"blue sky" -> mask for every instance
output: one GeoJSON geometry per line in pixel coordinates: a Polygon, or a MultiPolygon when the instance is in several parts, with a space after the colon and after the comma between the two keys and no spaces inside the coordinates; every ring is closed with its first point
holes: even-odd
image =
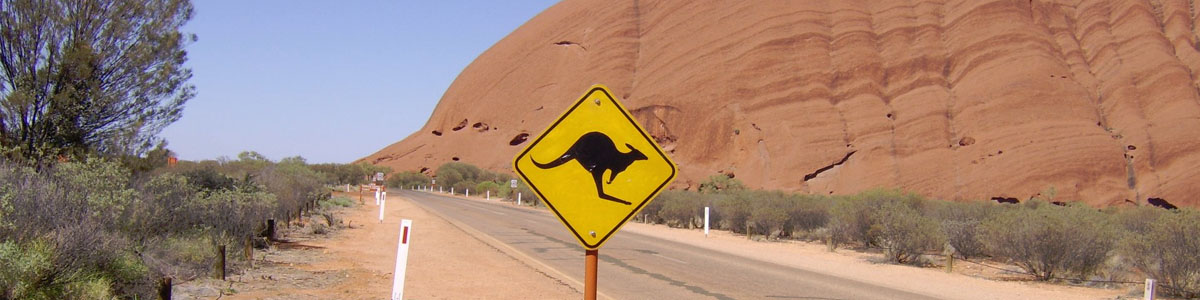
{"type": "Polygon", "coordinates": [[[273,160],[298,155],[312,163],[333,162],[345,163],[367,155],[401,139],[422,127],[443,93],[461,71],[482,52],[540,12],[554,4],[557,0],[515,1],[227,1],[195,0],[196,14],[183,31],[198,34],[198,41],[188,46],[188,63],[194,75],[190,82],[197,87],[198,95],[187,103],[182,118],[161,132],[169,147],[185,160],[215,159],[221,156],[234,157],[243,150],[255,150],[273,160]]]}

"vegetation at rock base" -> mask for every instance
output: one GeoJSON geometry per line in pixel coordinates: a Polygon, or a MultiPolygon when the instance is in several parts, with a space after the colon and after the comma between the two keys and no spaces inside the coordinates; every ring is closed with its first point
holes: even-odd
{"type": "MultiPolygon", "coordinates": [[[[1200,232],[1200,212],[1189,208],[1172,210],[1150,207],[1100,210],[1072,203],[1052,203],[1045,199],[1031,199],[1020,204],[1002,204],[981,201],[953,202],[932,200],[895,190],[875,189],[852,195],[807,195],[733,188],[721,189],[701,189],[701,191],[665,191],[645,207],[634,220],[680,228],[702,228],[704,206],[710,207],[711,228],[763,239],[821,240],[834,245],[880,250],[889,262],[924,264],[923,255],[939,255],[949,249],[959,258],[994,260],[1013,263],[1035,280],[1085,281],[1104,275],[1108,279],[1125,277],[1138,282],[1141,276],[1157,279],[1166,294],[1188,298],[1200,295],[1200,239],[1193,233],[1200,232]],[[1131,266],[1127,271],[1113,261],[1131,266]]],[[[736,179],[718,174],[700,186],[742,186],[736,179]]],[[[1054,189],[1048,189],[1045,198],[1052,199],[1054,189]]]]}
{"type": "Polygon", "coordinates": [[[449,192],[452,187],[456,193],[464,193],[469,190],[474,195],[489,195],[496,198],[516,202],[519,194],[522,205],[539,206],[543,205],[540,199],[524,182],[519,180],[516,188],[511,188],[511,180],[516,179],[511,174],[492,172],[464,162],[448,162],[438,167],[431,176],[415,171],[404,171],[391,176],[388,180],[388,186],[410,188],[414,186],[430,186],[436,179],[436,184],[433,189],[443,188],[443,192],[449,192]]]}

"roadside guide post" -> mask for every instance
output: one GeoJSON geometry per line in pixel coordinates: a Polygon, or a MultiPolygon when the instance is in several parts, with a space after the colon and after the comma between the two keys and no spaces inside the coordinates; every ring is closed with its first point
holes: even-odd
{"type": "Polygon", "coordinates": [[[710,207],[706,206],[704,209],[704,233],[705,237],[709,237],[710,211],[710,207]]]}
{"type": "MultiPolygon", "coordinates": [[[[674,179],[677,170],[674,164],[604,85],[594,85],[528,146],[514,158],[514,169],[526,184],[554,213],[585,250],[585,299],[596,299],[598,250],[602,245],[674,179]]],[[[518,205],[522,196],[518,192],[518,205]]]]}
{"type": "Polygon", "coordinates": [[[407,260],[409,249],[409,245],[411,232],[412,220],[406,219],[401,219],[401,231],[399,235],[396,264],[393,275],[394,277],[391,298],[393,300],[399,300],[403,299],[403,290],[405,278],[407,260]]]}

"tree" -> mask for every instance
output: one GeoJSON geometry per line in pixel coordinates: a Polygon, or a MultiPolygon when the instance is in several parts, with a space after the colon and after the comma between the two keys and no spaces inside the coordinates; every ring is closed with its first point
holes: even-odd
{"type": "Polygon", "coordinates": [[[164,127],[179,119],[185,102],[195,96],[195,87],[187,83],[192,71],[183,66],[186,59],[185,45],[196,40],[195,35],[186,35],[179,30],[194,15],[190,0],[139,1],[135,0],[10,0],[0,2],[0,143],[10,155],[38,160],[59,155],[76,155],[93,151],[110,154],[141,155],[160,141],[156,136],[164,127]]]}

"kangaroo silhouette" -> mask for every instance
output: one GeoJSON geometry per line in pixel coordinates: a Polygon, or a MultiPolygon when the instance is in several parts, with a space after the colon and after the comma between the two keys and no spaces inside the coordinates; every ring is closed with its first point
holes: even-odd
{"type": "Polygon", "coordinates": [[[602,178],[605,171],[611,171],[607,183],[611,184],[615,177],[635,161],[648,159],[645,155],[626,142],[625,146],[631,150],[625,153],[619,151],[610,137],[600,132],[588,132],[580,137],[572,146],[556,159],[548,163],[540,163],[531,157],[533,164],[539,168],[546,169],[554,168],[573,160],[577,162],[592,175],[598,195],[602,199],[613,201],[627,205],[632,203],[609,195],[604,192],[602,178]]]}

